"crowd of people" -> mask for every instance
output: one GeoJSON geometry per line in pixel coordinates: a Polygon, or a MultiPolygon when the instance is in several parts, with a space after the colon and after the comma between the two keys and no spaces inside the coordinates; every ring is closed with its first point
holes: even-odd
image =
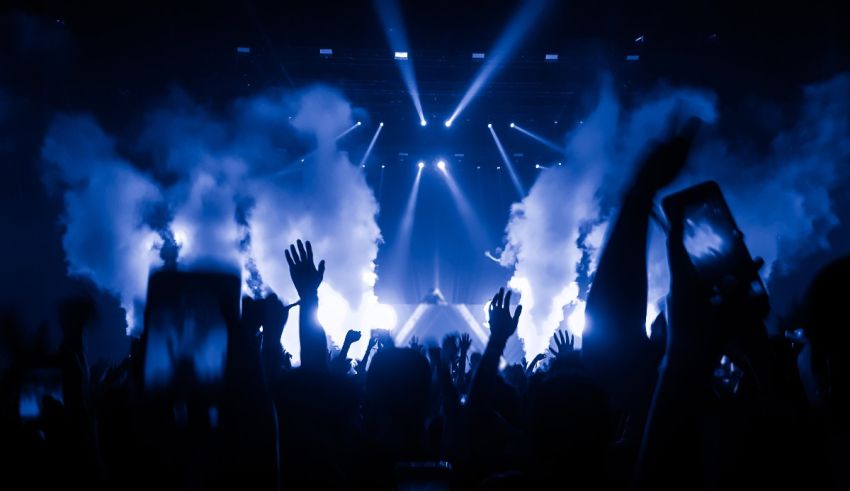
{"type": "MultiPolygon", "coordinates": [[[[644,327],[647,301],[647,236],[655,198],[685,167],[692,136],[683,131],[648,152],[627,189],[601,255],[586,304],[586,326],[580,350],[568,334],[556,332],[550,352],[519,364],[504,364],[502,354],[523,313],[510,290],[499,289],[489,304],[489,339],[482,354],[473,352],[468,334],[448,335],[437,345],[394,346],[391,336],[372,336],[364,353],[349,352],[362,334],[352,329],[341,347],[330,346],[316,315],[325,265],[314,258],[310,242],[293,244],[285,256],[299,299],[300,366],[294,368],[279,341],[291,311],[273,293],[261,299],[243,298],[240,315],[226,315],[227,354],[221,382],[211,387],[184,378],[155,393],[145,388],[145,336],[133,342],[128,356],[117,366],[88,366],[82,335],[93,314],[91,302],[70,299],[59,307],[64,339],[58,352],[38,359],[17,348],[0,384],[0,422],[4,489],[62,487],[81,489],[237,488],[242,489],[526,489],[546,484],[568,489],[668,489],[768,487],[848,490],[848,317],[845,302],[850,281],[850,255],[829,265],[799,295],[806,300],[801,330],[785,336],[768,336],[762,310],[751,306],[745,296],[710,293],[685,252],[682,225],[672,221],[667,239],[671,286],[665,310],[647,337],[644,327]],[[21,416],[21,394],[27,373],[44,364],[61,371],[61,392],[42,394],[36,418],[21,416]]],[[[9,317],[1,328],[15,329],[9,317]]]]}

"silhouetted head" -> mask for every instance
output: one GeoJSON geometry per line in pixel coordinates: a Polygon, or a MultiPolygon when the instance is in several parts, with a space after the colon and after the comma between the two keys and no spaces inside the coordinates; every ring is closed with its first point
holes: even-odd
{"type": "Polygon", "coordinates": [[[834,405],[847,399],[850,382],[850,332],[850,293],[850,256],[844,256],[822,268],[812,281],[806,293],[805,301],[806,311],[806,322],[805,331],[808,342],[798,358],[798,366],[810,403],[834,405]]]}
{"type": "Polygon", "coordinates": [[[424,440],[425,427],[429,401],[431,376],[428,362],[420,352],[408,348],[400,349],[391,348],[379,350],[375,355],[368,371],[364,404],[364,423],[367,434],[387,448],[401,455],[411,452],[415,453],[424,440]]]}

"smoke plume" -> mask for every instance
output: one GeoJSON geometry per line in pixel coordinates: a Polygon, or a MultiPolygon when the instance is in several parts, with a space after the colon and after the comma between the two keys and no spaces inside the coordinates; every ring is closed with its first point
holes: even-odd
{"type": "MultiPolygon", "coordinates": [[[[247,295],[272,290],[287,301],[297,299],[282,252],[298,238],[312,240],[316,257],[326,259],[328,269],[319,295],[323,306],[319,316],[333,342],[341,343],[347,327],[392,327],[393,313],[378,303],[372,289],[376,280],[374,262],[381,237],[375,218],[379,208],[362,174],[336,146],[336,136],[352,124],[352,109],[342,96],[328,88],[316,87],[296,93],[273,91],[236,101],[220,114],[193,101],[179,90],[144,117],[141,132],[121,138],[118,146],[89,115],[65,115],[54,118],[41,151],[49,175],[57,178],[65,197],[65,247],[70,274],[89,277],[102,288],[115,293],[127,310],[129,327],[138,333],[138,306],[143,302],[149,269],[174,263],[177,268],[242,271],[247,295]],[[120,157],[117,148],[126,149],[127,157],[120,157]]],[[[293,311],[293,322],[285,329],[284,346],[297,355],[297,311],[293,311]]]]}
{"type": "MultiPolygon", "coordinates": [[[[692,154],[688,170],[669,190],[674,191],[711,178],[720,183],[753,256],[763,256],[767,265],[763,274],[826,246],[826,234],[838,224],[829,194],[847,185],[850,154],[850,75],[840,75],[826,82],[805,87],[795,125],[773,137],[767,156],[748,149],[733,148],[711,125],[720,121],[715,94],[701,90],[665,88],[628,105],[617,99],[609,85],[603,86],[593,112],[566,135],[564,166],[547,169],[540,173],[526,198],[512,206],[502,263],[515,269],[510,285],[520,291],[526,308],[518,330],[529,356],[546,350],[553,332],[561,326],[580,336],[584,323],[584,302],[581,286],[592,274],[609,218],[618,212],[610,203],[616,203],[636,164],[650,142],[663,136],[672,115],[682,120],[694,115],[708,124],[692,154]]],[[[656,303],[667,293],[668,277],[663,236],[656,228],[650,236],[648,320],[657,314],[656,303]]]]}

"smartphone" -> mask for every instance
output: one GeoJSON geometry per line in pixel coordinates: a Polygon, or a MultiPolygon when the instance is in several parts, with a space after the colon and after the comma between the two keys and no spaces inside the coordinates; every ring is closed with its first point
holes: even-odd
{"type": "Polygon", "coordinates": [[[763,282],[754,267],[754,262],[744,241],[744,235],[737,226],[718,184],[713,181],[707,181],[666,197],[661,204],[668,223],[672,226],[681,225],[684,233],[683,239],[685,248],[694,267],[701,279],[712,289],[712,302],[722,302],[728,291],[743,292],[766,307],[767,297],[763,282]]]}
{"type": "Polygon", "coordinates": [[[241,279],[235,274],[204,272],[185,272],[168,270],[154,272],[149,279],[145,312],[145,329],[143,337],[144,357],[144,385],[147,390],[188,390],[198,386],[208,387],[220,384],[223,378],[227,352],[227,328],[226,319],[239,319],[241,279]]]}
{"type": "Polygon", "coordinates": [[[63,395],[62,374],[60,368],[38,368],[26,372],[22,375],[19,402],[19,417],[24,422],[36,420],[42,416],[44,398],[51,398],[63,404],[63,395]]]}

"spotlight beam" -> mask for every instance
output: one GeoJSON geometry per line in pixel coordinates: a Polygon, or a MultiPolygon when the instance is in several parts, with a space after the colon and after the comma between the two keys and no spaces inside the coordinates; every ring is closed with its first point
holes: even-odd
{"type": "MultiPolygon", "coordinates": [[[[400,9],[397,0],[375,0],[374,4],[385,32],[389,44],[392,51],[410,53],[410,49],[400,9]]],[[[407,58],[396,62],[403,80],[406,86],[422,126],[427,124],[422,107],[415,75],[412,57],[408,56],[407,58]]]]}
{"type": "Polygon", "coordinates": [[[530,0],[523,3],[519,10],[514,16],[491,51],[469,88],[450,117],[446,121],[447,128],[453,122],[501,67],[504,62],[520,44],[520,40],[531,27],[547,5],[547,0],[530,0]]]}
{"type": "Polygon", "coordinates": [[[416,175],[405,209],[399,228],[398,239],[394,248],[391,260],[392,263],[400,267],[408,262],[416,206],[422,173],[425,166],[418,168],[416,175]]]}
{"type": "Polygon", "coordinates": [[[360,162],[361,167],[366,162],[377,140],[379,135],[381,132],[383,127],[383,123],[378,125],[378,126],[373,136],[369,145],[360,162]]]}
{"type": "Polygon", "coordinates": [[[456,206],[467,229],[469,230],[473,240],[476,244],[481,245],[486,244],[486,235],[480,222],[477,218],[469,202],[448,170],[442,167],[440,170],[444,177],[456,206]]]}
{"type": "Polygon", "coordinates": [[[561,154],[564,152],[564,148],[560,147],[555,143],[539,135],[521,127],[518,125],[514,124],[510,127],[526,135],[558,153],[561,154]]]}
{"type": "Polygon", "coordinates": [[[502,160],[506,167],[516,190],[521,197],[525,197],[526,193],[518,175],[516,173],[513,165],[498,136],[496,133],[494,128],[490,127],[488,128],[501,156],[502,160]]]}
{"type": "Polygon", "coordinates": [[[361,126],[361,121],[360,123],[359,121],[355,123],[350,127],[338,135],[335,139],[335,141],[338,141],[357,128],[361,126]]]}

